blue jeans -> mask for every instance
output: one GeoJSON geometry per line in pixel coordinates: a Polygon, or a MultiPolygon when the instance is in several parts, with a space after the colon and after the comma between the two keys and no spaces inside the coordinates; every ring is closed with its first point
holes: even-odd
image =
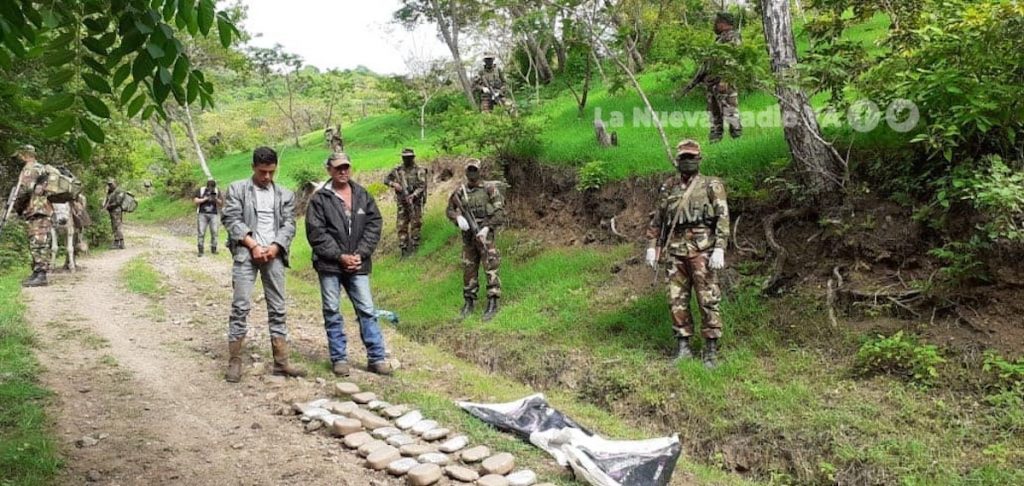
{"type": "Polygon", "coordinates": [[[318,274],[321,288],[322,309],[325,325],[331,362],[347,361],[347,338],[343,329],[344,321],[340,311],[340,295],[342,286],[352,303],[360,326],[360,336],[367,350],[369,364],[386,360],[384,341],[379,325],[371,295],[368,275],[343,274],[322,272],[318,274]]]}

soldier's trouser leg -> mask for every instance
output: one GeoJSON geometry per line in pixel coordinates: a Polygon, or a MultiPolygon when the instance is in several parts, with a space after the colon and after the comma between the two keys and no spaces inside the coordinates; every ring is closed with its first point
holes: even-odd
{"type": "Polygon", "coordinates": [[[709,86],[707,93],[707,109],[709,114],[710,126],[709,140],[714,141],[722,140],[723,135],[723,116],[717,94],[717,89],[709,86]]]}
{"type": "Polygon", "coordinates": [[[693,335],[693,321],[689,306],[692,284],[688,258],[672,256],[668,273],[668,301],[673,322],[673,330],[677,337],[689,337],[693,335]]]}
{"type": "Polygon", "coordinates": [[[409,236],[412,250],[418,248],[420,242],[422,223],[423,204],[418,203],[412,205],[412,209],[410,212],[410,221],[409,236]]]}
{"type": "Polygon", "coordinates": [[[501,283],[499,275],[500,259],[500,255],[495,243],[495,232],[491,231],[488,235],[487,242],[482,251],[483,260],[483,264],[487,280],[487,294],[489,298],[500,298],[501,294],[501,283]]]}
{"type": "Polygon", "coordinates": [[[122,211],[118,209],[109,211],[114,242],[123,242],[124,239],[122,225],[122,211]]]}
{"type": "Polygon", "coordinates": [[[742,134],[742,126],[738,108],[738,94],[734,89],[730,89],[727,93],[720,93],[718,97],[720,108],[724,122],[729,125],[729,130],[731,138],[739,138],[742,134]]]}
{"type": "Polygon", "coordinates": [[[481,253],[479,250],[479,246],[472,237],[467,236],[467,232],[463,232],[463,239],[462,261],[464,285],[463,290],[465,299],[476,300],[479,288],[479,268],[481,261],[481,253]]]}
{"type": "Polygon", "coordinates": [[[404,204],[398,203],[396,229],[399,240],[400,248],[404,250],[409,247],[409,227],[410,219],[409,221],[410,212],[404,204]]]}
{"type": "Polygon", "coordinates": [[[51,255],[51,236],[52,222],[50,218],[45,216],[37,216],[27,221],[28,231],[29,246],[32,259],[32,266],[33,272],[48,272],[50,268],[51,255]]]}
{"type": "Polygon", "coordinates": [[[721,295],[717,280],[717,273],[708,267],[711,252],[709,251],[689,260],[691,282],[702,317],[702,336],[706,339],[719,339],[722,334],[722,325],[719,307],[721,295]]]}

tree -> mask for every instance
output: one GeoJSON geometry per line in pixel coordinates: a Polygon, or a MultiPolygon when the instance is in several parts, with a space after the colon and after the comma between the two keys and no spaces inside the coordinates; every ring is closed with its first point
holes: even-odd
{"type": "Polygon", "coordinates": [[[788,0],[762,0],[761,7],[767,48],[776,82],[775,95],[779,102],[784,127],[783,131],[794,161],[797,165],[803,185],[814,202],[831,206],[842,198],[846,172],[845,162],[830,144],[822,138],[815,113],[806,95],[797,83],[797,59],[788,0]]]}
{"type": "Polygon", "coordinates": [[[461,50],[462,33],[479,15],[481,8],[480,2],[473,0],[401,0],[402,5],[394,14],[394,19],[410,30],[423,22],[429,22],[437,25],[439,36],[445,43],[450,51],[458,79],[470,106],[477,106],[471,81],[466,72],[461,50]]]}
{"type": "Polygon", "coordinates": [[[296,109],[296,96],[307,83],[298,73],[303,63],[301,57],[285,52],[281,44],[276,44],[271,48],[265,48],[253,47],[248,50],[270,100],[289,121],[292,131],[295,147],[300,147],[300,133],[296,109]],[[282,103],[277,94],[277,86],[283,82],[285,92],[286,102],[282,103]]]}
{"type": "Polygon", "coordinates": [[[437,93],[441,91],[450,81],[450,76],[453,71],[451,63],[438,59],[429,59],[410,57],[405,61],[410,73],[409,83],[419,96],[419,111],[420,139],[425,140],[426,110],[427,106],[437,93]]]}
{"type": "MultiPolygon", "coordinates": [[[[325,129],[333,125],[334,109],[338,102],[354,90],[355,85],[350,76],[338,69],[332,69],[322,73],[317,73],[308,77],[309,89],[309,94],[318,99],[326,106],[326,113],[322,124],[325,129]]],[[[340,116],[337,127],[341,128],[340,116]]]]}
{"type": "Polygon", "coordinates": [[[43,64],[50,70],[47,82],[48,90],[39,110],[48,120],[41,136],[54,140],[69,134],[82,160],[90,158],[94,143],[104,143],[105,137],[101,121],[111,118],[110,103],[115,103],[131,117],[141,113],[146,120],[156,113],[166,117],[162,104],[172,96],[179,105],[199,100],[204,106],[212,106],[213,87],[202,71],[194,67],[179,37],[183,31],[191,37],[204,37],[210,34],[215,22],[221,43],[228,46],[239,33],[225,12],[216,10],[214,0],[74,0],[58,2],[51,0],[4,1],[0,13],[4,33],[0,41],[0,69],[11,70],[15,60],[29,60],[42,53],[43,64]]]}

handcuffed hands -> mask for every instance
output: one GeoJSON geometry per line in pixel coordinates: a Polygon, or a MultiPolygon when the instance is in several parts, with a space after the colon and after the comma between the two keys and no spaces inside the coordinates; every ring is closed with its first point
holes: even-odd
{"type": "Polygon", "coordinates": [[[720,248],[716,248],[712,253],[709,263],[709,268],[713,270],[719,270],[723,269],[725,265],[724,254],[724,250],[720,248]]]}

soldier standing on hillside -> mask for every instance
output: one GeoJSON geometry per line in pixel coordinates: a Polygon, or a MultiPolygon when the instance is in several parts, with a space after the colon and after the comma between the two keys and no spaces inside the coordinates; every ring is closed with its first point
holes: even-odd
{"type": "Polygon", "coordinates": [[[110,249],[125,249],[124,243],[123,226],[123,214],[122,207],[125,195],[123,190],[119,189],[115,179],[109,178],[107,181],[107,194],[102,207],[107,210],[110,217],[113,235],[113,242],[110,249]]]}
{"type": "Polygon", "coordinates": [[[35,149],[32,145],[24,145],[12,155],[25,164],[19,176],[18,191],[15,201],[21,217],[27,222],[30,253],[32,258],[32,275],[22,282],[22,286],[29,287],[46,286],[50,262],[50,253],[53,206],[46,196],[48,176],[45,166],[37,161],[35,149]]]}
{"type": "Polygon", "coordinates": [[[397,228],[402,258],[411,255],[417,251],[420,241],[423,208],[425,204],[427,189],[427,169],[415,164],[415,154],[412,148],[404,148],[401,154],[402,164],[394,168],[386,177],[386,184],[394,190],[397,204],[397,228]]]}
{"type": "MultiPolygon", "coordinates": [[[[739,138],[742,134],[742,127],[738,109],[738,94],[735,88],[721,78],[716,71],[715,63],[707,59],[688,86],[684,89],[684,93],[688,92],[703,81],[707,89],[707,104],[711,125],[711,130],[709,138],[712,143],[720,141],[723,137],[723,124],[728,122],[731,138],[739,138]]],[[[742,43],[739,32],[735,30],[735,20],[732,14],[725,12],[716,13],[714,28],[717,43],[738,46],[742,43]]]]}
{"type": "Polygon", "coordinates": [[[717,340],[722,336],[722,325],[719,309],[721,294],[717,280],[717,271],[725,267],[725,251],[730,235],[730,225],[726,193],[723,183],[717,178],[704,176],[699,173],[701,152],[699,144],[691,139],[678,143],[676,164],[679,175],[668,180],[661,186],[658,204],[650,222],[647,234],[649,241],[646,257],[647,264],[656,269],[663,254],[667,252],[670,266],[668,277],[668,295],[677,342],[676,361],[693,357],[689,341],[695,329],[689,307],[691,290],[695,293],[702,317],[702,334],[705,339],[704,365],[712,369],[717,363],[717,340]]]}
{"type": "Polygon", "coordinates": [[[459,315],[464,318],[473,312],[479,288],[479,267],[483,264],[487,279],[488,304],[482,319],[486,321],[492,320],[498,309],[498,301],[501,295],[501,284],[499,276],[500,256],[495,244],[496,233],[504,221],[504,199],[497,185],[482,182],[481,165],[479,159],[471,159],[467,162],[465,171],[467,183],[462,185],[450,196],[446,216],[461,229],[463,242],[462,261],[464,273],[464,305],[459,315]]]}
{"type": "Polygon", "coordinates": [[[474,89],[479,92],[481,112],[491,112],[494,106],[504,104],[504,97],[505,79],[501,69],[494,64],[495,56],[489,53],[484,55],[484,66],[478,73],[473,82],[474,89]]]}

